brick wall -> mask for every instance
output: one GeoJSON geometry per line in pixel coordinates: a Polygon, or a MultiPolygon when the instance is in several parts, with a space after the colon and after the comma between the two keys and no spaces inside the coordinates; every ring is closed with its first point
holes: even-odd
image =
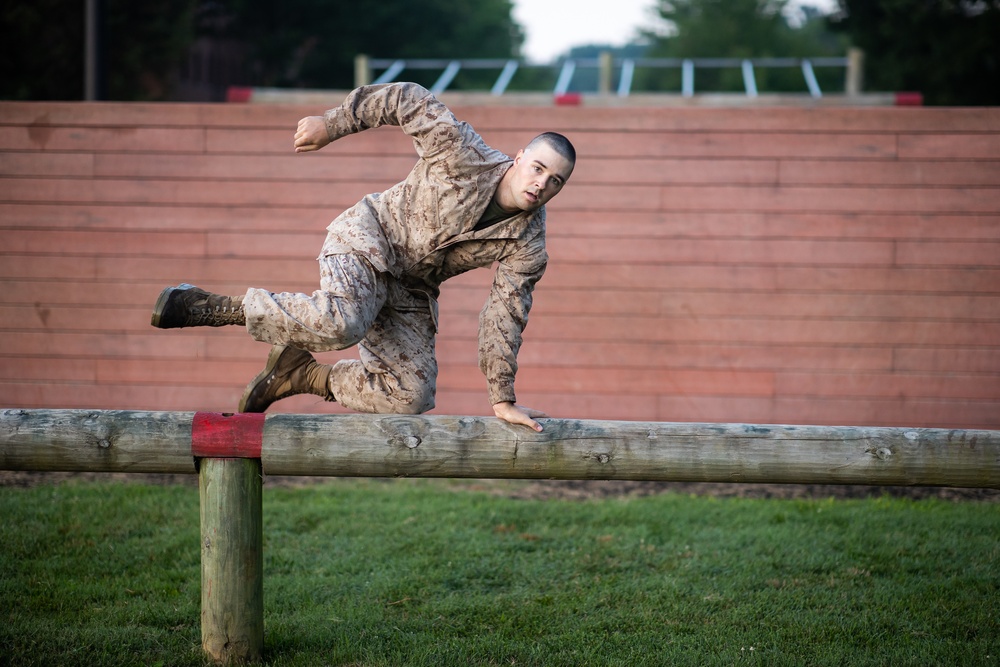
{"type": "MultiPolygon", "coordinates": [[[[512,154],[539,129],[563,130],[576,144],[581,158],[570,185],[549,207],[550,268],[539,287],[521,355],[519,401],[566,418],[1000,428],[1000,109],[455,108],[495,146],[512,154]]],[[[360,197],[399,181],[415,160],[411,144],[397,129],[383,128],[345,139],[316,154],[294,155],[290,149],[296,120],[323,109],[275,105],[0,103],[0,407],[31,407],[231,411],[269,349],[235,328],[160,331],[149,327],[150,308],[161,288],[184,280],[222,293],[242,293],[247,286],[311,292],[318,280],[315,260],[329,220],[360,197]]],[[[476,357],[477,319],[491,276],[481,270],[453,280],[442,292],[437,414],[491,414],[476,357]]],[[[337,412],[341,408],[304,395],[274,406],[283,411],[337,412]]]]}

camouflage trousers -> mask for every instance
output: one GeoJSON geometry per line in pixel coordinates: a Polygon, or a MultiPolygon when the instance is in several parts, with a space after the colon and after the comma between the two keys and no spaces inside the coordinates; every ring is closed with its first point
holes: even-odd
{"type": "Polygon", "coordinates": [[[314,352],[341,350],[357,345],[360,359],[336,361],[330,375],[330,388],[337,402],[354,411],[374,413],[418,414],[433,408],[438,368],[435,355],[436,301],[421,293],[407,290],[390,274],[377,271],[362,255],[337,254],[320,257],[320,289],[310,295],[298,293],[274,293],[254,288],[248,290],[244,302],[247,330],[254,339],[273,344],[284,344],[314,352]]]}

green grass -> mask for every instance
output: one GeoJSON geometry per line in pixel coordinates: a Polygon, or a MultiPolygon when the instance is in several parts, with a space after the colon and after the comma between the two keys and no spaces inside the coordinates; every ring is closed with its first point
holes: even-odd
{"type": "MultiPolygon", "coordinates": [[[[996,504],[931,500],[749,500],[669,495],[584,501],[506,499],[476,492],[456,481],[339,481],[302,488],[265,488],[265,658],[268,665],[568,665],[1000,665],[1000,509],[996,504]]],[[[0,665],[201,665],[198,500],[197,488],[94,483],[0,490],[0,665]]]]}

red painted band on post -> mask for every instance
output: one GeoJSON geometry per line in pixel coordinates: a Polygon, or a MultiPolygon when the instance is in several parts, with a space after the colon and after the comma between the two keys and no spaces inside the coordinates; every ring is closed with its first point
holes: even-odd
{"type": "Polygon", "coordinates": [[[262,413],[222,413],[196,412],[192,421],[192,455],[196,457],[209,458],[261,458],[263,439],[263,429],[266,415],[262,413]]]}
{"type": "Polygon", "coordinates": [[[226,101],[230,103],[246,103],[251,101],[253,94],[253,88],[247,87],[230,86],[227,90],[227,94],[226,101]]]}
{"type": "Polygon", "coordinates": [[[923,106],[923,95],[919,92],[896,92],[894,101],[896,106],[923,106]]]}
{"type": "Polygon", "coordinates": [[[555,95],[554,102],[556,106],[578,106],[582,105],[583,99],[582,95],[579,93],[564,93],[566,94],[555,95]]]}

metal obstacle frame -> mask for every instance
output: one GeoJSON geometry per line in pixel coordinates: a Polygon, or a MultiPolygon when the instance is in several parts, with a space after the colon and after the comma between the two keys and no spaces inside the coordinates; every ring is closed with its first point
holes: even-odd
{"type": "Polygon", "coordinates": [[[817,99],[824,96],[814,71],[818,67],[835,67],[845,69],[845,88],[849,88],[851,79],[857,76],[853,73],[854,61],[849,57],[779,58],[612,58],[609,53],[597,58],[567,58],[559,65],[543,65],[526,63],[516,59],[372,59],[360,55],[355,65],[357,85],[390,83],[401,80],[400,76],[407,70],[442,70],[430,89],[433,94],[443,94],[461,70],[501,70],[490,91],[491,96],[500,96],[504,94],[517,71],[522,68],[543,69],[559,69],[552,94],[558,96],[567,94],[577,69],[594,68],[598,69],[601,92],[610,92],[613,73],[617,71],[618,84],[614,93],[619,97],[627,97],[631,94],[635,70],[639,68],[680,69],[682,77],[681,94],[688,99],[695,94],[695,69],[739,69],[742,73],[745,96],[758,97],[755,69],[801,68],[805,85],[810,97],[817,99]],[[380,70],[378,76],[372,79],[374,72],[380,70]]]}

